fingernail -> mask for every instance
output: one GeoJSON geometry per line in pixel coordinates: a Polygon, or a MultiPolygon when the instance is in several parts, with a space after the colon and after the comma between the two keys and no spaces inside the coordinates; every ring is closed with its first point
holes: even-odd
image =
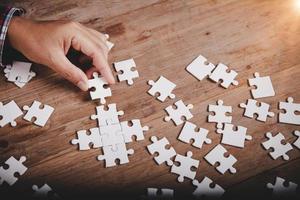
{"type": "Polygon", "coordinates": [[[82,81],[78,82],[77,86],[83,91],[87,91],[88,89],[88,83],[85,81],[82,81]]]}

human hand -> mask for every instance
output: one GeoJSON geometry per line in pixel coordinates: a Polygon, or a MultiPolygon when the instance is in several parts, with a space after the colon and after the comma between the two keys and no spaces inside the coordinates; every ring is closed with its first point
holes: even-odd
{"type": "Polygon", "coordinates": [[[99,71],[109,84],[115,83],[114,77],[109,66],[107,61],[108,53],[108,48],[106,44],[107,36],[95,30],[86,27],[76,22],[66,21],[34,21],[20,17],[14,17],[11,21],[8,30],[8,38],[12,47],[19,51],[30,60],[36,63],[45,65],[49,67],[77,86],[84,91],[88,90],[88,77],[95,71],[99,71]],[[91,58],[93,66],[84,73],[81,69],[71,63],[66,56],[66,55],[71,47],[91,58]]]}

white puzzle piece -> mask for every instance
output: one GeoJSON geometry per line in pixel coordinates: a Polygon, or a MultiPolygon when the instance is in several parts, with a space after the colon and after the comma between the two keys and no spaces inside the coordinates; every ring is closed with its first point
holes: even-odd
{"type": "Polygon", "coordinates": [[[124,81],[126,80],[129,85],[132,85],[133,83],[133,79],[139,77],[139,74],[137,70],[136,69],[136,65],[133,59],[133,58],[130,59],[121,61],[113,63],[115,69],[118,73],[121,72],[121,74],[118,74],[118,77],[119,81],[124,81]],[[134,70],[134,71],[132,70],[133,68],[134,70]]]}
{"type": "Polygon", "coordinates": [[[200,55],[191,62],[186,68],[186,70],[200,81],[211,74],[215,67],[215,65],[207,61],[207,60],[204,56],[200,55]]]}
{"type": "Polygon", "coordinates": [[[211,139],[207,138],[208,132],[209,132],[208,130],[203,128],[199,128],[199,130],[196,130],[196,125],[192,123],[187,121],[184,125],[182,129],[178,138],[181,141],[190,144],[192,140],[192,146],[199,148],[202,148],[203,143],[210,144],[211,144],[211,139]]]}
{"type": "Polygon", "coordinates": [[[179,181],[177,182],[183,182],[184,180],[184,178],[194,179],[196,175],[196,171],[199,165],[200,161],[196,160],[192,158],[193,153],[190,151],[189,150],[186,154],[186,156],[183,156],[179,154],[177,154],[175,158],[175,162],[179,162],[180,163],[177,167],[174,163],[171,168],[171,173],[174,173],[179,175],[177,180],[179,181]],[[194,168],[194,170],[191,169],[194,168]]]}
{"type": "Polygon", "coordinates": [[[30,70],[32,63],[28,63],[24,62],[14,61],[11,67],[9,64],[4,70],[5,74],[7,74],[7,80],[11,82],[15,82],[26,83],[28,82],[29,77],[34,77],[36,74],[32,71],[30,71],[30,70]]]}
{"type": "MultiPolygon", "coordinates": [[[[26,84],[28,82],[37,74],[33,73],[35,74],[30,74],[28,78],[27,82],[23,83],[24,82],[15,81],[14,84],[20,88],[23,88],[26,84]]],[[[8,72],[6,75],[5,73],[5,77],[8,78],[9,76],[8,72]]]]}
{"type": "Polygon", "coordinates": [[[235,79],[238,74],[237,72],[233,70],[229,70],[227,66],[221,63],[219,63],[213,71],[209,77],[209,78],[215,82],[221,82],[221,84],[220,85],[225,88],[227,88],[231,85],[238,85],[238,81],[235,80],[235,79]]]}
{"type": "Polygon", "coordinates": [[[169,121],[172,119],[175,124],[177,126],[183,123],[184,122],[182,119],[184,116],[185,120],[187,120],[191,119],[193,116],[191,112],[190,113],[190,109],[194,108],[192,104],[185,105],[181,99],[173,104],[176,106],[176,109],[173,108],[172,105],[167,107],[165,110],[168,114],[170,116],[166,116],[164,119],[165,121],[169,121]]]}
{"type": "Polygon", "coordinates": [[[195,179],[192,181],[193,185],[197,187],[195,191],[193,192],[193,196],[197,198],[198,199],[202,198],[213,199],[221,198],[225,191],[220,185],[216,184],[213,186],[210,185],[214,182],[210,179],[211,178],[205,177],[204,178],[199,184],[199,181],[195,179]]]}
{"type": "Polygon", "coordinates": [[[54,192],[51,187],[47,184],[45,184],[40,187],[36,186],[38,185],[33,185],[32,188],[34,190],[34,194],[33,196],[34,198],[43,199],[60,199],[60,197],[55,193],[54,192]]]}
{"type": "Polygon", "coordinates": [[[294,135],[298,137],[297,140],[292,144],[295,146],[299,149],[300,149],[300,131],[296,130],[294,131],[294,135]]]}
{"type": "Polygon", "coordinates": [[[242,103],[239,105],[240,107],[245,109],[244,112],[244,116],[248,117],[249,118],[254,118],[254,114],[257,114],[257,116],[256,120],[264,122],[266,122],[268,116],[269,117],[274,117],[274,113],[273,112],[269,112],[270,105],[266,103],[262,102],[261,101],[258,106],[257,103],[259,103],[255,100],[253,99],[249,99],[248,98],[247,103],[248,104],[242,103]]]}
{"type": "Polygon", "coordinates": [[[4,105],[2,104],[4,103],[0,102],[0,127],[4,127],[7,124],[9,124],[14,127],[14,126],[18,125],[17,124],[15,120],[24,113],[22,111],[19,107],[13,100],[8,103],[4,105]]]}
{"type": "Polygon", "coordinates": [[[275,96],[275,91],[274,91],[270,76],[260,77],[259,73],[257,72],[253,74],[255,78],[248,79],[248,83],[250,86],[254,86],[257,88],[251,90],[251,93],[254,99],[260,98],[267,97],[275,96]]]}
{"type": "Polygon", "coordinates": [[[208,109],[209,112],[213,112],[215,114],[213,115],[209,115],[208,118],[208,122],[218,123],[217,124],[217,128],[222,128],[222,124],[225,123],[231,123],[232,121],[232,116],[227,115],[232,113],[232,106],[224,106],[222,100],[218,100],[217,103],[217,105],[213,105],[209,104],[208,109]]]}
{"type": "Polygon", "coordinates": [[[288,97],[287,102],[279,102],[279,109],[283,110],[286,112],[284,113],[279,113],[279,122],[282,123],[286,123],[291,124],[300,125],[300,113],[299,115],[300,109],[300,103],[294,103],[294,101],[292,97],[288,97]],[[297,113],[298,111],[298,115],[297,113]]]}
{"type": "Polygon", "coordinates": [[[102,138],[102,142],[103,146],[111,146],[114,148],[115,148],[117,144],[124,143],[124,139],[122,133],[122,129],[120,124],[112,124],[108,125],[99,127],[101,136],[102,138]]]}
{"type": "Polygon", "coordinates": [[[98,127],[96,128],[92,128],[91,127],[90,132],[88,135],[86,130],[83,130],[77,131],[77,139],[74,139],[70,142],[74,145],[79,145],[79,150],[88,150],[92,148],[99,148],[103,146],[102,143],[102,139],[101,137],[99,128],[98,127]]]}
{"type": "Polygon", "coordinates": [[[108,84],[106,80],[102,77],[99,76],[97,72],[94,72],[93,75],[93,79],[89,79],[88,81],[89,89],[93,89],[90,92],[90,96],[92,100],[99,99],[101,104],[105,104],[106,102],[105,98],[108,97],[112,96],[111,90],[108,86],[108,84]]]}
{"type": "Polygon", "coordinates": [[[269,139],[261,144],[267,150],[269,150],[271,148],[274,150],[269,153],[274,160],[280,157],[281,157],[285,160],[289,160],[289,156],[286,154],[293,149],[292,145],[289,143],[282,144],[282,141],[285,141],[285,137],[280,133],[276,134],[278,135],[273,136],[271,132],[267,132],[265,136],[269,139]]]}
{"type": "Polygon", "coordinates": [[[103,155],[100,155],[96,158],[99,160],[105,160],[105,166],[108,167],[116,166],[116,160],[119,160],[119,163],[120,165],[125,164],[129,162],[128,155],[132,155],[134,152],[134,150],[133,149],[129,149],[127,150],[125,143],[118,143],[120,144],[116,144],[116,148],[113,148],[113,146],[104,146],[103,149],[103,155]]]}
{"type": "Polygon", "coordinates": [[[20,176],[22,175],[27,171],[27,167],[22,164],[26,161],[26,157],[25,156],[21,156],[19,160],[17,160],[12,156],[4,163],[9,166],[8,167],[7,169],[4,169],[2,165],[0,168],[0,185],[1,185],[5,182],[9,185],[11,186],[16,183],[18,179],[15,175],[17,172],[20,176]]]}
{"type": "Polygon", "coordinates": [[[132,119],[134,120],[131,120],[132,125],[129,125],[128,121],[121,122],[121,126],[122,132],[124,138],[124,142],[127,143],[134,141],[132,140],[133,136],[134,136],[136,141],[144,140],[144,132],[149,130],[149,128],[148,126],[144,126],[142,127],[140,120],[136,119],[132,119]]]}
{"type": "Polygon", "coordinates": [[[224,144],[230,145],[235,147],[244,148],[245,139],[246,140],[252,140],[252,136],[248,135],[247,134],[247,128],[242,126],[237,126],[235,131],[234,129],[234,125],[232,124],[224,124],[224,128],[222,129],[217,129],[217,133],[218,133],[222,134],[222,138],[221,143],[224,144]]]}
{"type": "Polygon", "coordinates": [[[148,91],[149,94],[155,97],[156,94],[159,94],[159,96],[157,96],[157,99],[162,102],[164,102],[166,99],[168,97],[172,99],[176,98],[175,97],[175,95],[171,92],[175,89],[176,85],[164,77],[162,76],[160,76],[158,80],[155,83],[153,80],[149,80],[148,83],[148,84],[152,86],[148,91]]]}
{"type": "Polygon", "coordinates": [[[124,112],[122,110],[118,111],[117,110],[116,104],[110,104],[107,106],[107,110],[106,107],[104,105],[98,106],[96,108],[96,114],[90,116],[92,120],[97,120],[98,122],[98,126],[105,126],[109,124],[114,124],[119,123],[119,116],[125,115],[124,114],[124,112]]]}
{"type": "Polygon", "coordinates": [[[23,118],[28,121],[31,121],[33,117],[34,118],[35,118],[34,124],[35,124],[42,127],[44,126],[50,117],[54,110],[54,108],[48,105],[43,105],[43,108],[39,108],[42,104],[40,102],[36,101],[34,101],[32,105],[30,107],[26,105],[22,109],[27,111],[27,112],[23,118]]]}
{"type": "Polygon", "coordinates": [[[224,154],[228,151],[221,145],[219,144],[211,150],[204,158],[206,161],[212,165],[214,165],[217,163],[219,163],[219,165],[215,168],[222,174],[229,170],[232,173],[236,173],[236,169],[232,166],[237,162],[237,159],[232,155],[231,154],[227,157],[224,156],[224,154]]]}
{"type": "Polygon", "coordinates": [[[159,140],[158,139],[156,136],[152,136],[151,138],[152,144],[148,145],[147,148],[150,154],[154,154],[157,153],[158,155],[154,157],[154,159],[158,165],[162,164],[162,163],[166,162],[168,166],[174,165],[173,164],[172,158],[176,155],[176,153],[173,147],[171,147],[167,149],[166,146],[170,144],[166,137],[163,138],[159,140]]]}
{"type": "Polygon", "coordinates": [[[296,195],[298,185],[297,184],[290,181],[289,180],[288,185],[285,184],[286,180],[280,177],[276,177],[275,183],[274,184],[270,183],[267,183],[267,188],[272,189],[273,191],[272,193],[273,197],[278,198],[291,197],[295,197],[296,195]]]}
{"type": "Polygon", "coordinates": [[[150,199],[173,199],[174,195],[174,191],[173,189],[161,188],[163,189],[153,188],[147,188],[147,198],[150,199]]]}

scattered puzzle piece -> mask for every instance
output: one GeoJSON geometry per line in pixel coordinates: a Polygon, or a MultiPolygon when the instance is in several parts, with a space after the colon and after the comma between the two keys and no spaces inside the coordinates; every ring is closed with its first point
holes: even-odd
{"type": "Polygon", "coordinates": [[[178,125],[182,124],[184,122],[182,119],[184,116],[185,120],[187,120],[191,119],[193,116],[191,112],[190,111],[193,107],[193,105],[191,104],[185,105],[182,100],[178,100],[180,101],[175,102],[176,109],[173,108],[172,105],[165,108],[166,112],[170,115],[164,118],[165,121],[169,121],[172,119],[175,124],[178,125]]]}
{"type": "Polygon", "coordinates": [[[228,73],[228,67],[225,65],[221,63],[219,63],[213,71],[209,77],[209,78],[215,82],[221,82],[221,84],[220,85],[225,88],[228,88],[231,84],[234,85],[238,85],[238,81],[235,80],[235,79],[238,74],[236,71],[232,70],[231,69],[228,73]]]}
{"type": "Polygon", "coordinates": [[[124,115],[124,113],[122,110],[118,111],[117,112],[116,104],[109,104],[107,109],[106,110],[104,105],[96,107],[96,113],[98,114],[91,115],[91,119],[99,121],[98,122],[98,126],[105,126],[109,124],[114,124],[119,123],[119,116],[124,115]]]}
{"type": "Polygon", "coordinates": [[[27,112],[23,118],[28,121],[31,121],[33,117],[35,120],[33,123],[39,126],[43,127],[46,123],[54,110],[54,108],[48,105],[44,105],[42,109],[41,107],[40,109],[41,103],[37,101],[34,101],[32,105],[30,107],[26,105],[22,108],[25,110],[27,110],[27,112]]]}
{"type": "Polygon", "coordinates": [[[266,103],[262,102],[259,103],[259,107],[257,104],[257,101],[252,99],[248,99],[247,102],[247,104],[243,103],[240,104],[240,107],[245,109],[244,113],[244,117],[245,116],[249,118],[254,118],[254,114],[257,114],[257,116],[256,120],[264,122],[266,122],[268,116],[269,117],[273,117],[274,115],[274,113],[273,112],[269,112],[270,105],[266,103]]]}
{"type": "Polygon", "coordinates": [[[116,160],[119,160],[119,165],[129,163],[128,155],[132,155],[134,152],[134,150],[132,149],[128,149],[127,151],[125,143],[118,143],[120,144],[116,144],[116,148],[115,148],[112,146],[104,146],[103,149],[103,155],[100,155],[96,158],[99,160],[105,160],[105,166],[108,167],[116,166],[116,160]]]}
{"type": "Polygon", "coordinates": [[[297,196],[296,195],[296,192],[298,185],[290,181],[289,180],[288,185],[285,184],[286,180],[280,177],[276,177],[275,184],[267,183],[267,188],[272,189],[273,191],[272,193],[275,198],[293,197],[297,196]]]}
{"type": "Polygon", "coordinates": [[[285,137],[280,133],[276,134],[278,135],[272,136],[272,132],[268,132],[267,131],[266,136],[268,139],[269,140],[264,142],[263,141],[262,146],[267,150],[271,148],[274,150],[268,154],[274,159],[280,158],[278,157],[283,157],[284,160],[289,160],[289,156],[287,155],[287,151],[288,152],[293,149],[293,148],[290,143],[281,144],[283,143],[281,142],[285,140],[285,137]]]}
{"type": "Polygon", "coordinates": [[[245,139],[246,140],[252,140],[252,136],[248,135],[247,134],[247,128],[242,126],[237,126],[237,128],[238,129],[234,130],[234,125],[232,124],[224,124],[224,128],[222,129],[217,129],[217,133],[222,133],[222,139],[221,143],[237,147],[244,148],[245,139]]]}
{"type": "Polygon", "coordinates": [[[133,142],[132,137],[135,136],[136,141],[144,140],[144,132],[149,130],[149,128],[148,126],[144,126],[142,127],[140,120],[136,119],[132,119],[134,120],[131,120],[132,125],[130,126],[128,123],[128,121],[121,122],[121,126],[122,132],[124,138],[124,142],[126,143],[133,142]]]}
{"type": "Polygon", "coordinates": [[[187,121],[188,122],[185,122],[184,126],[178,138],[181,141],[189,144],[192,140],[192,144],[194,147],[201,148],[203,144],[203,143],[210,144],[211,144],[211,139],[207,138],[208,132],[209,132],[207,129],[201,128],[197,131],[196,130],[196,125],[192,123],[187,121]]]}
{"type": "Polygon", "coordinates": [[[0,102],[0,127],[4,127],[5,125],[10,123],[11,126],[16,126],[17,124],[15,120],[24,113],[22,111],[19,107],[13,100],[8,103],[4,105],[2,104],[4,103],[0,102]]]}
{"type": "Polygon", "coordinates": [[[148,145],[147,148],[150,154],[154,154],[157,153],[158,155],[154,157],[154,159],[158,165],[162,164],[162,163],[166,162],[168,166],[169,166],[173,165],[173,161],[170,159],[176,155],[176,153],[173,147],[171,147],[168,149],[165,147],[170,144],[166,137],[163,138],[159,140],[158,139],[156,136],[152,136],[151,138],[152,144],[148,145]]]}
{"type": "Polygon", "coordinates": [[[33,196],[34,198],[43,199],[60,199],[60,197],[55,193],[54,192],[51,187],[47,184],[42,185],[44,186],[38,187],[37,185],[33,185],[32,188],[34,190],[34,194],[33,196]]]}
{"type": "Polygon", "coordinates": [[[79,150],[89,150],[91,147],[92,145],[92,148],[99,148],[103,146],[99,128],[91,128],[90,131],[90,135],[89,133],[88,135],[86,130],[81,130],[77,132],[77,138],[79,139],[74,139],[70,142],[74,145],[79,145],[79,150]]]}
{"type": "Polygon", "coordinates": [[[267,97],[275,96],[275,91],[274,91],[270,76],[260,77],[260,76],[258,72],[255,72],[254,75],[255,78],[248,79],[248,82],[250,86],[254,86],[257,88],[251,90],[251,93],[254,99],[260,98],[267,97]]]}
{"type": "Polygon", "coordinates": [[[186,68],[187,71],[199,80],[201,81],[202,80],[206,77],[210,75],[212,75],[211,74],[215,67],[216,66],[211,63],[209,63],[206,58],[201,55],[200,55],[190,63],[186,68]]]}
{"type": "Polygon", "coordinates": [[[192,158],[193,153],[190,151],[188,151],[186,155],[188,156],[183,156],[179,154],[176,155],[175,160],[175,161],[180,163],[179,167],[178,165],[177,167],[174,163],[171,168],[171,173],[174,173],[179,175],[177,180],[179,181],[177,182],[183,182],[184,180],[184,178],[194,179],[196,175],[196,171],[192,171],[192,167],[197,169],[199,165],[200,161],[196,160],[192,158]]]}
{"type": "Polygon", "coordinates": [[[162,76],[160,76],[158,80],[155,83],[153,80],[149,80],[148,83],[148,84],[152,86],[150,90],[148,90],[148,93],[153,96],[154,96],[158,93],[160,95],[156,97],[159,101],[164,102],[166,99],[168,97],[174,100],[175,96],[172,92],[176,86],[176,85],[164,77],[162,76]]]}
{"type": "Polygon", "coordinates": [[[299,125],[300,125],[300,113],[299,115],[300,109],[300,103],[293,103],[293,101],[294,101],[292,97],[288,97],[287,102],[279,102],[279,109],[284,110],[285,110],[285,113],[279,113],[279,122],[284,123],[299,125]],[[298,111],[298,115],[297,113],[298,111]]]}
{"type": "Polygon", "coordinates": [[[214,112],[214,115],[209,115],[208,118],[208,122],[216,122],[218,128],[222,128],[222,124],[225,123],[231,123],[232,119],[232,116],[228,116],[227,114],[231,114],[232,112],[232,107],[230,106],[224,106],[222,100],[218,100],[217,103],[217,105],[213,105],[209,104],[208,109],[209,112],[214,112]]]}
{"type": "Polygon", "coordinates": [[[119,81],[123,81],[126,80],[129,85],[132,85],[133,83],[133,79],[139,77],[139,75],[138,71],[136,71],[136,65],[133,59],[133,58],[130,59],[117,62],[114,63],[114,67],[117,72],[123,72],[120,74],[118,74],[118,77],[119,81]],[[133,72],[132,69],[133,68],[135,69],[133,72]]]}
{"type": "Polygon", "coordinates": [[[30,70],[32,63],[14,61],[12,65],[7,65],[4,71],[7,76],[7,80],[11,82],[27,83],[28,82],[30,77],[34,77],[36,74],[32,71],[30,71],[30,70]]]}
{"type": "Polygon", "coordinates": [[[147,188],[147,198],[150,199],[173,199],[174,195],[174,190],[172,189],[168,189],[164,188],[160,189],[154,188],[147,188]]]}
{"type": "Polygon", "coordinates": [[[293,143],[295,147],[296,146],[299,150],[300,148],[300,131],[296,130],[294,131],[294,135],[298,137],[296,141],[293,143]]]}
{"type": "Polygon", "coordinates": [[[233,164],[237,162],[237,159],[233,156],[230,154],[229,156],[225,157],[224,154],[228,151],[221,145],[219,144],[211,150],[204,158],[206,161],[212,165],[216,165],[214,164],[218,163],[220,164],[215,168],[222,174],[223,174],[228,170],[232,173],[236,173],[236,169],[233,166],[233,164]]]}
{"type": "Polygon", "coordinates": [[[94,78],[88,80],[89,89],[93,89],[90,92],[90,96],[92,100],[99,99],[101,104],[105,104],[106,102],[105,98],[108,97],[110,97],[112,95],[111,90],[108,86],[108,84],[107,82],[103,77],[99,77],[99,76],[97,72],[94,72],[93,75],[94,78]]]}
{"type": "Polygon", "coordinates": [[[222,187],[217,184],[213,184],[215,185],[213,186],[210,185],[214,182],[212,180],[207,177],[204,177],[200,184],[199,181],[195,179],[192,181],[193,185],[197,187],[195,191],[193,192],[193,196],[197,198],[203,198],[212,199],[221,198],[225,191],[222,187]]]}
{"type": "Polygon", "coordinates": [[[19,160],[17,160],[12,156],[4,163],[9,166],[8,167],[7,169],[4,169],[2,165],[0,168],[0,185],[1,185],[5,182],[11,186],[16,183],[16,182],[18,179],[15,175],[17,172],[20,176],[22,175],[27,171],[27,167],[26,167],[22,164],[26,161],[26,157],[25,156],[21,156],[19,160]]]}

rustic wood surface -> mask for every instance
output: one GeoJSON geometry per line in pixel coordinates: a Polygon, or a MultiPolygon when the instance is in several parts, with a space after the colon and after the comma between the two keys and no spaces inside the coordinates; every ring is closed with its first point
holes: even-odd
{"type": "Polygon", "coordinates": [[[14,186],[2,190],[7,192],[20,191],[28,195],[31,191],[31,185],[49,183],[62,197],[71,197],[77,195],[125,195],[137,196],[145,193],[147,187],[172,188],[183,194],[191,193],[194,189],[190,180],[178,184],[176,175],[170,173],[170,168],[164,165],[158,166],[146,149],[151,135],[166,136],[178,153],[183,154],[190,150],[194,153],[193,157],[200,160],[200,165],[197,171],[197,177],[200,181],[204,176],[208,176],[227,190],[226,196],[257,196],[264,193],[270,196],[271,192],[265,188],[266,182],[273,182],[278,175],[300,184],[300,151],[295,148],[289,154],[291,160],[285,161],[281,159],[273,160],[260,144],[266,140],[265,133],[269,131],[273,133],[281,132],[291,144],[297,138],[292,134],[299,126],[278,123],[278,102],[292,96],[296,102],[300,102],[300,10],[295,8],[295,0],[230,0],[226,1],[216,0],[164,1],[153,0],[145,1],[116,1],[84,0],[64,1],[13,0],[4,2],[27,9],[27,18],[41,20],[66,19],[78,21],[99,31],[108,33],[115,45],[109,56],[110,63],[131,57],[135,59],[140,76],[130,88],[124,81],[112,86],[113,97],[107,99],[109,103],[117,103],[118,108],[126,113],[120,120],[141,119],[142,123],[151,127],[144,141],[131,143],[126,146],[135,149],[135,154],[129,157],[129,164],[104,169],[104,162],[96,161],[96,156],[101,154],[101,150],[78,151],[78,146],[69,144],[78,130],[96,127],[96,122],[88,118],[95,112],[96,102],[91,101],[87,92],[81,92],[75,87],[47,68],[39,65],[34,65],[37,76],[21,90],[6,81],[3,75],[0,79],[0,101],[6,103],[14,99],[19,106],[29,105],[34,99],[55,107],[55,112],[44,128],[40,128],[18,117],[16,128],[6,126],[0,129],[0,156],[1,164],[10,156],[26,155],[27,159],[25,164],[29,169],[14,186]],[[253,136],[253,140],[247,142],[244,150],[224,145],[238,160],[236,164],[237,173],[221,175],[202,158],[220,141],[221,136],[215,133],[215,124],[207,123],[207,106],[214,103],[219,99],[224,100],[225,104],[233,106],[233,123],[247,127],[249,134],[253,136]],[[176,140],[182,126],[176,126],[170,122],[164,122],[163,118],[167,113],[162,109],[180,99],[194,105],[192,122],[210,130],[209,136],[213,142],[200,150],[176,140]],[[265,123],[242,117],[243,111],[238,104],[251,97],[247,80],[255,72],[271,76],[276,93],[275,97],[260,99],[271,104],[271,110],[277,114],[265,123]],[[225,89],[206,79],[200,82],[185,71],[185,67],[199,54],[206,56],[213,63],[221,62],[238,71],[239,85],[225,89]],[[156,80],[161,74],[177,84],[175,91],[176,99],[161,103],[145,92],[149,89],[146,80],[156,80]]]}

